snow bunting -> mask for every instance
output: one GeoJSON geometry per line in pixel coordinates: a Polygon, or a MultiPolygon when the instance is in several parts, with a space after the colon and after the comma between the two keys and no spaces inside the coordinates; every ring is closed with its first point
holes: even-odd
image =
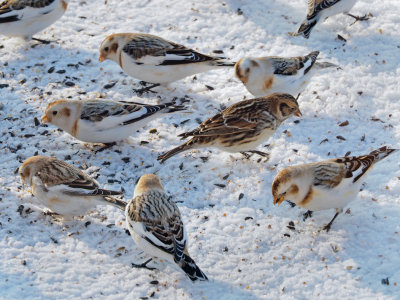
{"type": "Polygon", "coordinates": [[[261,57],[257,58],[251,57],[245,57],[238,61],[235,66],[235,75],[245,86],[250,93],[257,97],[260,97],[279,92],[295,95],[301,92],[308,83],[308,81],[313,74],[315,69],[328,67],[337,65],[325,62],[317,64],[316,59],[319,54],[317,50],[305,56],[288,58],[280,57],[261,57]]]}
{"type": "Polygon", "coordinates": [[[315,163],[310,163],[287,167],[278,173],[273,182],[272,187],[272,191],[274,204],[280,205],[284,200],[288,200],[303,208],[313,211],[323,210],[335,208],[336,212],[333,219],[323,228],[328,231],[338,214],[342,212],[344,207],[350,202],[355,199],[360,189],[360,187],[367,174],[372,168],[374,164],[397,150],[385,146],[373,151],[369,155],[337,158],[315,163]]]}
{"type": "Polygon", "coordinates": [[[97,181],[93,179],[78,169],[56,158],[43,156],[32,156],[26,160],[19,169],[19,174],[24,185],[28,183],[31,187],[33,195],[37,197],[47,208],[56,213],[67,217],[76,216],[81,216],[99,204],[110,204],[124,210],[127,203],[110,196],[123,194],[122,192],[100,189],[97,181]]]}
{"type": "Polygon", "coordinates": [[[177,111],[183,110],[183,106],[174,106],[173,102],[157,105],[149,105],[132,102],[119,101],[97,100],[56,100],[48,105],[42,120],[43,123],[51,123],[62,129],[81,141],[93,143],[110,143],[122,140],[128,137],[154,119],[165,113],[171,113],[177,111]]]}
{"type": "Polygon", "coordinates": [[[307,16],[296,33],[292,34],[295,36],[301,35],[308,39],[313,28],[317,23],[320,19],[324,20],[329,17],[340,13],[344,13],[352,17],[357,21],[362,21],[370,19],[366,15],[362,17],[352,15],[348,12],[355,4],[357,0],[308,0],[308,7],[307,16]]]}
{"type": "Polygon", "coordinates": [[[193,136],[189,141],[157,157],[163,162],[172,156],[186,150],[190,149],[208,147],[216,147],[224,151],[233,153],[238,152],[245,154],[246,152],[255,153],[264,156],[268,155],[263,152],[253,150],[258,146],[274,134],[281,123],[292,115],[301,116],[297,100],[292,96],[288,94],[281,94],[277,93],[265,97],[247,100],[242,101],[232,105],[219,113],[200,124],[197,129],[179,135],[182,139],[193,136]]]}
{"type": "Polygon", "coordinates": [[[119,64],[122,69],[129,75],[140,80],[158,85],[173,82],[194,74],[203,72],[222,67],[233,67],[235,63],[225,60],[224,58],[211,56],[200,53],[194,50],[153,35],[137,33],[121,33],[108,36],[101,44],[99,61],[102,62],[107,59],[109,59],[119,64]]]}
{"type": "MultiPolygon", "coordinates": [[[[188,248],[187,234],[183,223],[181,217],[179,209],[167,194],[166,194],[158,176],[151,174],[142,175],[136,186],[133,199],[127,204],[125,212],[127,226],[134,240],[139,247],[152,256],[169,261],[178,265],[192,281],[199,280],[208,280],[207,276],[204,274],[189,255],[188,248]]],[[[144,263],[147,264],[151,259],[144,263]]]]}
{"type": "MultiPolygon", "coordinates": [[[[0,3],[0,34],[12,37],[20,37],[26,40],[30,40],[34,34],[46,28],[58,20],[66,11],[68,4],[67,0],[5,0],[0,3]]],[[[47,42],[39,39],[34,39],[43,42],[47,42]]]]}

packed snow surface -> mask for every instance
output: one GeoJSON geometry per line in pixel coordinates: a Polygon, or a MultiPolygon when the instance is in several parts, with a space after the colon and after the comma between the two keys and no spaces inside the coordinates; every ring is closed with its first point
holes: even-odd
{"type": "Polygon", "coordinates": [[[303,222],[303,210],[284,203],[279,208],[272,204],[271,183],[278,171],[290,165],[317,161],[347,155],[363,155],[385,144],[400,148],[400,4],[398,0],[359,0],[352,10],[355,15],[373,14],[370,20],[349,25],[355,20],[342,14],[332,17],[316,26],[309,40],[287,34],[297,30],[306,13],[306,0],[210,0],[206,1],[116,0],[71,0],[65,16],[35,37],[56,41],[47,45],[1,37],[0,66],[0,294],[3,299],[53,299],[58,298],[103,299],[322,299],[400,299],[400,175],[399,154],[393,154],[375,166],[358,196],[337,219],[328,233],[319,230],[334,216],[334,210],[315,212],[312,218],[303,222]],[[212,149],[196,150],[177,155],[161,165],[156,160],[158,155],[181,143],[177,135],[195,128],[202,121],[226,107],[251,96],[229,68],[199,74],[156,89],[157,94],[149,93],[139,96],[133,90],[141,87],[138,81],[127,76],[114,61],[98,62],[98,46],[106,36],[118,32],[141,32],[154,34],[205,53],[222,50],[224,56],[237,60],[244,56],[297,56],[320,50],[319,60],[333,62],[341,67],[319,71],[298,99],[303,118],[292,118],[283,123],[274,136],[258,149],[271,153],[268,162],[255,155],[249,159],[212,149]],[[161,178],[166,190],[178,204],[189,235],[189,252],[211,281],[193,283],[173,265],[155,260],[148,265],[159,269],[154,271],[132,268],[131,263],[139,263],[148,259],[125,231],[125,215],[113,207],[99,206],[87,216],[63,223],[43,214],[43,207],[20,181],[17,170],[25,159],[35,154],[54,156],[82,169],[95,178],[106,188],[125,191],[125,200],[131,199],[136,181],[144,173],[156,173],[161,178]],[[46,105],[55,99],[74,99],[93,99],[100,98],[157,104],[176,99],[185,102],[189,112],[172,114],[152,122],[128,139],[104,151],[95,153],[101,146],[81,143],[52,125],[38,124],[46,105]]]}

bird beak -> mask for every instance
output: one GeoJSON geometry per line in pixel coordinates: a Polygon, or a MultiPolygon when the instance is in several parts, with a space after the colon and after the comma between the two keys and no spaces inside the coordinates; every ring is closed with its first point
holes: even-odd
{"type": "Polygon", "coordinates": [[[103,62],[105,59],[105,57],[101,55],[99,57],[99,62],[103,62]]]}
{"type": "Polygon", "coordinates": [[[277,205],[279,206],[285,199],[284,200],[284,196],[282,196],[276,199],[274,199],[274,205],[278,204],[277,205]]]}
{"type": "Polygon", "coordinates": [[[41,120],[42,123],[45,124],[49,123],[49,120],[46,115],[44,115],[41,120]]]}
{"type": "Polygon", "coordinates": [[[42,123],[45,124],[49,123],[50,122],[46,115],[44,115],[41,120],[42,123]]]}
{"type": "Polygon", "coordinates": [[[302,114],[299,109],[295,114],[297,117],[301,117],[302,115],[302,114]]]}

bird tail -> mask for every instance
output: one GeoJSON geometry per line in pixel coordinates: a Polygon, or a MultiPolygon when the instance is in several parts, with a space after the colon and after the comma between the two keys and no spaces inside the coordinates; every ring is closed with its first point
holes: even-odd
{"type": "Polygon", "coordinates": [[[369,155],[373,156],[375,162],[379,161],[385,158],[394,152],[398,151],[400,149],[394,149],[387,146],[385,146],[373,151],[369,154],[369,155]]]}
{"type": "Polygon", "coordinates": [[[180,261],[179,265],[181,268],[192,281],[200,280],[201,281],[206,281],[209,279],[208,278],[201,270],[190,256],[186,254],[183,254],[182,260],[180,261]]]}
{"type": "Polygon", "coordinates": [[[192,139],[187,142],[177,147],[176,147],[169,151],[159,156],[158,156],[157,160],[161,160],[161,163],[165,162],[166,160],[175,155],[179,153],[187,150],[192,148],[192,139]]]}
{"type": "Polygon", "coordinates": [[[301,35],[305,38],[308,39],[310,35],[311,31],[318,21],[318,19],[314,18],[310,19],[307,19],[303,21],[296,33],[293,34],[293,36],[297,36],[301,35]]]}
{"type": "Polygon", "coordinates": [[[315,64],[317,57],[318,56],[320,52],[318,51],[314,51],[308,54],[308,55],[304,57],[304,63],[308,61],[310,58],[311,62],[310,65],[304,70],[304,74],[307,74],[313,66],[315,64]]]}

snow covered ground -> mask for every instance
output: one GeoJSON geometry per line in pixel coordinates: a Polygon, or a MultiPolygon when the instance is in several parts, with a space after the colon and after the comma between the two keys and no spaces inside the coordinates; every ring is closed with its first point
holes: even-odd
{"type": "Polygon", "coordinates": [[[84,1],[72,0],[64,17],[36,37],[55,40],[54,44],[34,47],[14,39],[1,38],[0,66],[0,296],[4,299],[106,298],[113,299],[285,299],[400,299],[400,173],[399,154],[392,155],[376,166],[356,200],[349,205],[349,213],[340,215],[329,233],[318,230],[333,217],[334,211],[315,212],[312,219],[302,222],[303,210],[284,204],[277,208],[272,204],[271,183],[278,170],[290,165],[343,156],[350,150],[352,155],[364,155],[384,144],[400,147],[400,5],[398,0],[360,0],[352,10],[354,14],[372,13],[371,20],[350,25],[354,20],[344,15],[332,17],[318,26],[308,40],[290,37],[288,33],[296,30],[305,16],[306,0],[226,0],[190,1],[132,0],[84,1]],[[196,127],[198,122],[215,114],[219,109],[251,96],[230,69],[208,72],[173,83],[167,88],[157,88],[158,94],[135,95],[131,90],[141,86],[121,71],[118,65],[110,61],[100,64],[98,60],[98,46],[106,36],[118,32],[144,32],[158,35],[206,53],[222,49],[225,56],[236,60],[244,56],[282,55],[287,56],[303,55],[315,50],[321,51],[320,60],[339,64],[343,70],[333,68],[321,71],[298,99],[303,116],[296,124],[296,118],[288,119],[268,142],[271,155],[269,162],[259,161],[257,155],[245,161],[241,156],[206,149],[177,155],[161,166],[156,160],[157,155],[179,144],[178,134],[196,127]],[[144,261],[143,255],[125,231],[124,214],[111,207],[100,206],[86,217],[62,224],[40,213],[41,206],[22,186],[16,170],[24,160],[36,153],[58,157],[85,170],[107,188],[125,190],[126,199],[131,199],[136,181],[142,174],[156,172],[162,179],[167,191],[178,203],[189,234],[191,255],[211,280],[207,283],[193,283],[170,264],[154,262],[159,272],[132,268],[130,264],[144,261]],[[56,128],[38,124],[46,105],[53,100],[63,98],[82,99],[99,97],[155,103],[186,97],[191,114],[175,114],[153,122],[124,142],[97,154],[93,150],[99,147],[80,143],[56,128]],[[117,82],[111,89],[103,88],[111,82],[117,82]],[[294,222],[294,231],[287,227],[290,221],[294,222]],[[338,33],[348,41],[337,39],[338,33]],[[148,131],[157,128],[156,134],[148,131]]]}

